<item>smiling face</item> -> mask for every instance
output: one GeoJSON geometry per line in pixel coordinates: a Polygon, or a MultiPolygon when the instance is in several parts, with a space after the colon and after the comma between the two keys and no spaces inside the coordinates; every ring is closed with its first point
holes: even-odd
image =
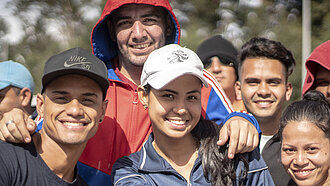
{"type": "Polygon", "coordinates": [[[41,133],[42,137],[45,137],[60,144],[81,144],[86,142],[96,133],[99,123],[103,118],[106,107],[106,103],[102,97],[102,91],[99,85],[91,79],[81,75],[65,75],[54,80],[47,86],[43,95],[38,94],[37,103],[38,114],[44,118],[44,121],[41,133]]]}
{"type": "Polygon", "coordinates": [[[283,165],[289,174],[298,185],[304,185],[308,186],[312,185],[316,186],[319,185],[323,185],[328,177],[330,165],[330,143],[328,138],[326,138],[324,132],[314,124],[306,121],[290,121],[283,130],[282,135],[283,136],[281,157],[283,165]]]}
{"type": "MultiPolygon", "coordinates": [[[[149,5],[133,4],[129,4],[121,7],[113,14],[112,21],[113,27],[108,24],[110,29],[114,31],[117,44],[120,52],[119,57],[120,61],[128,63],[131,65],[138,66],[142,67],[148,56],[152,51],[159,48],[165,44],[165,25],[166,19],[165,12],[162,8],[149,5]]],[[[170,31],[168,28],[167,30],[168,34],[170,31]]]]}
{"type": "MultiPolygon", "coordinates": [[[[140,97],[141,102],[146,105],[148,105],[149,112],[149,116],[151,120],[154,134],[159,138],[165,139],[168,138],[183,138],[190,134],[191,130],[196,126],[200,118],[201,114],[201,81],[196,77],[192,75],[184,75],[171,82],[167,85],[159,90],[152,88],[149,94],[144,94],[143,98],[140,97]]],[[[141,94],[143,90],[139,89],[139,94],[141,94]]]]}
{"type": "Polygon", "coordinates": [[[292,87],[290,83],[286,83],[285,72],[285,68],[280,61],[266,58],[247,58],[244,62],[241,68],[240,81],[235,84],[238,99],[243,99],[244,104],[248,111],[256,117],[258,121],[279,119],[281,115],[282,107],[284,102],[289,100],[291,96],[292,91],[292,87]]]}
{"type": "Polygon", "coordinates": [[[329,102],[330,100],[330,71],[319,65],[317,69],[317,73],[315,79],[315,85],[314,83],[315,90],[317,90],[321,92],[327,99],[329,102]]]}

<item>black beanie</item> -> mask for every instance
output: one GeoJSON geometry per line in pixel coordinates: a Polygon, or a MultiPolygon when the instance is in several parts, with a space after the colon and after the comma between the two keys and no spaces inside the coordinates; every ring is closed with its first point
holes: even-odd
{"type": "Polygon", "coordinates": [[[237,76],[238,67],[237,56],[237,50],[233,45],[232,43],[225,39],[220,35],[216,35],[207,39],[200,44],[197,49],[197,54],[200,58],[205,65],[206,60],[214,56],[217,56],[220,60],[222,62],[226,64],[233,63],[234,65],[235,71],[237,76]]]}

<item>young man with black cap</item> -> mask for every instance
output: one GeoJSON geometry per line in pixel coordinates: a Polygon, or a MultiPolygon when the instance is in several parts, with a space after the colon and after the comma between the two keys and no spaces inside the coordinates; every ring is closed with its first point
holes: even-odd
{"type": "Polygon", "coordinates": [[[103,120],[107,104],[105,97],[109,84],[107,77],[106,65],[91,53],[79,48],[73,48],[52,57],[46,62],[42,79],[42,93],[37,95],[37,108],[38,114],[44,118],[42,130],[32,136],[32,142],[25,144],[12,144],[0,141],[0,185],[88,185],[78,176],[76,165],[80,156],[84,149],[89,139],[96,133],[98,126],[103,120]]]}

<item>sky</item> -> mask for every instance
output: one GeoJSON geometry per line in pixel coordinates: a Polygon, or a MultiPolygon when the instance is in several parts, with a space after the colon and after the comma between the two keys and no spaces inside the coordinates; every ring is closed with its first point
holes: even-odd
{"type": "MultiPolygon", "coordinates": [[[[0,17],[4,18],[4,20],[8,23],[9,27],[9,34],[8,34],[3,38],[9,43],[14,44],[19,41],[22,37],[24,33],[22,29],[21,23],[19,19],[14,16],[13,15],[13,10],[6,8],[6,3],[7,3],[11,0],[0,0],[0,17]]],[[[101,9],[100,9],[86,5],[80,9],[84,12],[83,17],[83,19],[87,20],[94,19],[99,17],[101,12],[101,9]]],[[[48,33],[49,33],[54,36],[58,37],[59,33],[59,27],[56,23],[55,19],[52,23],[50,20],[48,27],[48,33]]],[[[91,3],[100,3],[100,0],[91,0],[91,3]]],[[[32,12],[31,14],[36,14],[36,12],[32,12]]],[[[30,16],[33,17],[33,15],[30,16]]]]}
{"type": "Polygon", "coordinates": [[[10,1],[11,0],[1,0],[0,3],[0,17],[4,18],[7,23],[8,23],[9,27],[9,34],[6,35],[4,39],[8,41],[10,43],[14,43],[19,41],[23,34],[23,32],[20,26],[20,21],[12,15],[12,10],[6,8],[6,3],[10,1]]]}

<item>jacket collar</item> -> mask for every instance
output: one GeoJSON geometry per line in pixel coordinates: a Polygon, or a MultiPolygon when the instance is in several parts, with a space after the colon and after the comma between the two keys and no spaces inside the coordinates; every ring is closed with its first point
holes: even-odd
{"type": "MultiPolygon", "coordinates": [[[[137,168],[141,171],[150,172],[175,171],[169,163],[157,153],[152,144],[153,140],[154,142],[154,137],[153,133],[151,133],[148,139],[141,149],[141,154],[139,162],[139,167],[137,168]]],[[[198,155],[198,157],[196,161],[195,162],[195,166],[202,163],[200,155],[198,155]]]]}

